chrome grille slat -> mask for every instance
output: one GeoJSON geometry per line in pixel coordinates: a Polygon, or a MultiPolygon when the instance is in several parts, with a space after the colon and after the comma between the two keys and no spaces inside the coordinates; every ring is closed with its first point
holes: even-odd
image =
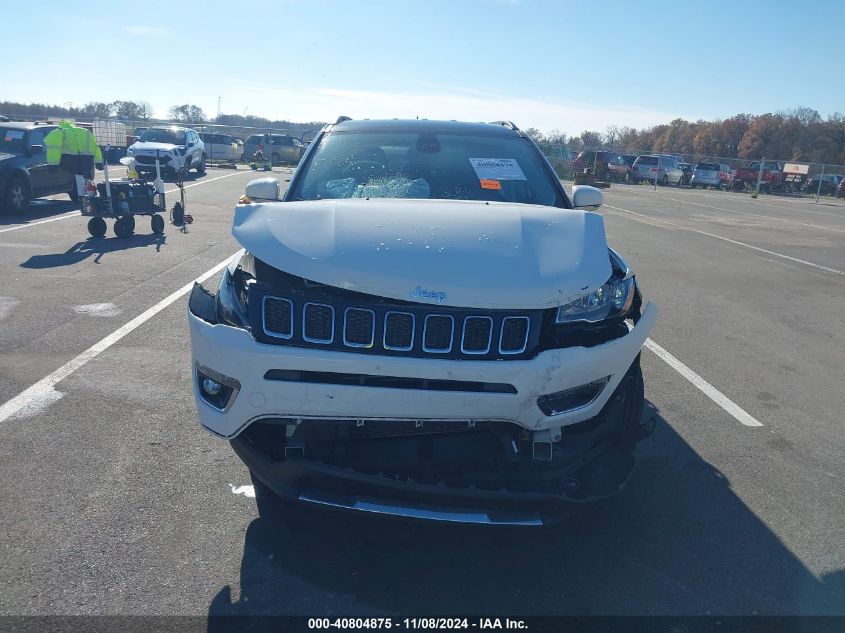
{"type": "Polygon", "coordinates": [[[263,299],[262,304],[262,327],[266,335],[276,338],[289,339],[293,337],[293,302],[286,298],[266,295],[263,299]]]}
{"type": "Polygon", "coordinates": [[[424,320],[422,348],[424,352],[433,353],[449,353],[452,348],[454,336],[454,316],[445,314],[427,314],[424,320]],[[448,334],[445,328],[448,324],[448,334]]]}
{"type": "Polygon", "coordinates": [[[343,338],[344,345],[351,347],[355,347],[368,348],[373,346],[375,337],[375,328],[376,316],[374,311],[370,309],[353,307],[345,308],[344,315],[343,338]]]}
{"type": "Polygon", "coordinates": [[[489,352],[492,340],[493,320],[490,316],[477,316],[473,315],[464,317],[461,336],[461,351],[465,354],[485,354],[489,352]]]}
{"type": "Polygon", "coordinates": [[[304,340],[312,343],[331,344],[334,339],[334,322],[335,314],[334,307],[329,304],[310,302],[306,302],[303,306],[303,318],[302,335],[304,340]]]}
{"type": "Polygon", "coordinates": [[[504,318],[500,329],[499,344],[499,353],[504,354],[520,354],[526,350],[530,328],[530,318],[522,316],[509,316],[504,318]]]}
{"type": "Polygon", "coordinates": [[[389,311],[385,313],[384,322],[384,328],[383,345],[384,349],[396,351],[410,351],[413,349],[415,329],[415,317],[413,313],[389,311]],[[407,340],[407,344],[401,346],[399,343],[407,340]],[[401,317],[408,317],[404,319],[401,317]]]}

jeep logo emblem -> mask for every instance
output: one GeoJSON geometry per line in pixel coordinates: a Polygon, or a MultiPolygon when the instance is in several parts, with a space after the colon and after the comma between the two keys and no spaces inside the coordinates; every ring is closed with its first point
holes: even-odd
{"type": "Polygon", "coordinates": [[[422,288],[418,286],[414,291],[410,293],[410,297],[416,300],[443,303],[446,299],[446,294],[440,291],[428,290],[422,288]]]}

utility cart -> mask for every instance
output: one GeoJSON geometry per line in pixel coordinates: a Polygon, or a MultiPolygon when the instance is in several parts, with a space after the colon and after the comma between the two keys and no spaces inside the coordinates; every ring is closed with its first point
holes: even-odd
{"type": "Polygon", "coordinates": [[[92,181],[87,184],[87,194],[82,201],[82,215],[90,218],[87,226],[89,234],[94,237],[103,237],[107,231],[107,219],[114,219],[114,233],[119,238],[129,238],[135,231],[136,225],[135,216],[149,216],[152,233],[159,235],[164,234],[165,220],[161,214],[166,211],[164,188],[157,159],[156,164],[156,180],[154,184],[140,179],[122,179],[111,181],[108,176],[108,165],[104,165],[105,181],[95,185],[92,181]]]}

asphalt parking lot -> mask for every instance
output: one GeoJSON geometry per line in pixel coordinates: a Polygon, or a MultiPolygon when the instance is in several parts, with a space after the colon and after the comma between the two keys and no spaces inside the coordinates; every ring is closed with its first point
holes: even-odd
{"type": "MultiPolygon", "coordinates": [[[[604,216],[610,241],[633,266],[647,298],[663,310],[642,358],[650,413],[656,417],[655,433],[638,448],[639,465],[626,491],[612,500],[580,509],[562,524],[546,530],[455,528],[363,520],[338,514],[314,513],[309,524],[281,531],[258,520],[247,472],[226,443],[199,429],[194,408],[186,311],[188,284],[206,274],[212,287],[222,263],[240,248],[230,235],[232,207],[255,172],[211,169],[185,192],[194,221],[183,234],[170,225],[159,239],[143,221],[131,239],[88,239],[84,220],[62,199],[35,202],[28,217],[0,217],[0,478],[4,483],[0,503],[0,614],[442,614],[446,613],[573,614],[845,614],[845,388],[845,203],[674,188],[616,185],[605,192],[604,216]]],[[[278,178],[290,179],[290,169],[276,169],[278,178]]]]}

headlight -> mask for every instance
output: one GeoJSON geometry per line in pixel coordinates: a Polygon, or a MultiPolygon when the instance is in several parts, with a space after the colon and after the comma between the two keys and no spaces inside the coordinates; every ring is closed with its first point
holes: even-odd
{"type": "Polygon", "coordinates": [[[216,305],[217,309],[217,318],[219,323],[244,329],[249,329],[249,320],[247,307],[248,303],[248,285],[254,281],[253,277],[246,269],[244,260],[252,256],[245,256],[233,274],[227,269],[222,276],[217,295],[216,305]]]}
{"type": "Polygon", "coordinates": [[[631,307],[635,292],[635,283],[634,276],[619,280],[612,280],[593,291],[559,307],[556,319],[557,324],[577,322],[586,322],[591,323],[626,314],[631,307]]]}
{"type": "Polygon", "coordinates": [[[176,148],[175,149],[175,153],[179,155],[185,155],[187,148],[186,146],[180,146],[176,148]]]}
{"type": "Polygon", "coordinates": [[[127,156],[134,156],[135,154],[135,150],[134,145],[127,147],[127,156]]]}

